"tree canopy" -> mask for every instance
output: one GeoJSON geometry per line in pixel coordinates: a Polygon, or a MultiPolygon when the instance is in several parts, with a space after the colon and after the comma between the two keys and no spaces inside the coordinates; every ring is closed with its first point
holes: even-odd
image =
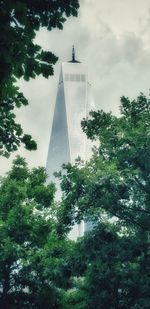
{"type": "Polygon", "coordinates": [[[1,180],[0,191],[0,307],[4,309],[27,308],[62,308],[61,304],[62,302],[61,289],[69,286],[69,277],[67,273],[65,257],[70,248],[69,240],[65,240],[63,235],[59,236],[56,231],[56,214],[54,202],[54,197],[55,189],[54,184],[45,185],[46,177],[45,169],[41,167],[30,170],[23,158],[17,157],[14,162],[11,170],[6,177],[1,180]]]}
{"type": "Polygon", "coordinates": [[[63,194],[62,199],[57,205],[54,199],[55,188],[53,184],[45,185],[46,175],[44,168],[29,169],[24,159],[19,157],[15,160],[11,171],[1,180],[0,191],[0,302],[1,308],[31,308],[94,309],[150,309],[149,287],[150,283],[150,228],[149,224],[150,214],[150,193],[149,189],[150,173],[150,100],[141,93],[135,101],[124,97],[121,98],[121,115],[117,117],[101,111],[91,113],[91,120],[84,119],[82,123],[83,129],[89,138],[99,140],[99,146],[94,151],[92,158],[84,164],[79,160],[73,165],[69,164],[64,166],[64,173],[59,173],[63,194]],[[82,220],[93,222],[93,228],[75,243],[67,239],[67,235],[72,226],[82,220]]]}
{"type": "Polygon", "coordinates": [[[149,156],[150,144],[150,101],[142,94],[135,100],[131,101],[127,98],[121,97],[121,117],[114,116],[110,113],[106,113],[102,111],[95,112],[91,112],[92,119],[83,121],[82,126],[88,137],[92,139],[99,139],[100,145],[95,151],[93,156],[89,162],[84,166],[76,164],[72,167],[69,163],[65,168],[67,172],[62,178],[62,183],[61,187],[64,192],[64,201],[68,207],[66,212],[69,217],[69,206],[71,212],[76,206],[75,218],[86,216],[90,217],[90,213],[95,215],[95,220],[99,221],[100,215],[106,212],[110,215],[118,218],[122,225],[131,225],[145,231],[149,231],[150,208],[149,210],[150,192],[149,188],[150,184],[150,160],[149,156]]]}
{"type": "Polygon", "coordinates": [[[93,230],[87,233],[83,239],[79,239],[76,245],[77,259],[73,257],[70,261],[72,268],[72,274],[76,279],[74,283],[75,289],[66,293],[66,308],[69,308],[68,302],[71,308],[80,308],[93,309],[91,308],[125,309],[150,308],[150,302],[149,288],[150,280],[150,270],[149,266],[150,260],[150,177],[150,99],[146,97],[141,93],[135,101],[125,97],[121,97],[121,116],[117,117],[103,111],[91,112],[91,120],[83,119],[82,126],[84,131],[91,140],[99,139],[99,146],[95,150],[93,156],[90,161],[85,164],[66,165],[61,185],[63,192],[62,210],[60,214],[60,221],[64,222],[64,230],[67,225],[71,225],[82,220],[88,220],[93,222],[93,230]]]}
{"type": "Polygon", "coordinates": [[[36,143],[33,141],[31,136],[23,133],[23,130],[20,125],[16,123],[15,118],[14,108],[29,104],[27,100],[16,85],[16,81],[21,78],[23,78],[28,81],[30,78],[34,78],[40,74],[47,78],[48,76],[53,74],[53,66],[56,62],[58,58],[52,53],[48,51],[44,51],[39,45],[35,44],[34,40],[37,32],[41,27],[45,27],[49,30],[56,28],[63,29],[63,24],[69,16],[77,16],[77,12],[79,5],[77,0],[68,0],[64,1],[58,0],[45,0],[41,1],[19,0],[1,0],[0,3],[0,53],[0,155],[8,156],[10,152],[17,150],[20,144],[23,143],[28,150],[36,149],[36,143]]]}

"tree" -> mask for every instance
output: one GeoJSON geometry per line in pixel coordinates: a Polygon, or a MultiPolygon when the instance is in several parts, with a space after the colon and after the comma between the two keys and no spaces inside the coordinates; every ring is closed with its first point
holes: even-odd
{"type": "Polygon", "coordinates": [[[74,289],[66,291],[65,297],[64,308],[67,309],[71,308],[78,309],[90,309],[95,308],[108,309],[149,308],[150,303],[149,290],[150,279],[149,278],[149,264],[150,256],[149,252],[150,244],[143,242],[134,235],[119,235],[117,226],[106,223],[101,223],[82,239],[80,239],[76,245],[75,254],[77,251],[77,259],[70,258],[70,264],[72,268],[72,276],[74,276],[74,289]]]}
{"type": "Polygon", "coordinates": [[[90,232],[76,244],[78,253],[78,260],[80,259],[82,267],[77,268],[78,262],[71,263],[72,267],[72,275],[78,278],[74,284],[75,289],[66,293],[66,298],[71,303],[70,307],[78,309],[83,308],[89,309],[94,308],[124,309],[131,308],[133,309],[150,307],[149,287],[150,270],[149,266],[150,260],[150,189],[150,99],[146,97],[141,93],[136,100],[130,100],[124,97],[121,98],[121,113],[120,117],[115,117],[110,113],[106,113],[102,111],[91,112],[91,120],[84,119],[82,123],[82,128],[89,138],[93,140],[98,138],[100,146],[96,149],[90,161],[84,165],[76,163],[73,167],[70,164],[65,166],[65,173],[61,175],[62,182],[61,185],[63,192],[62,210],[59,215],[60,217],[60,222],[64,222],[64,229],[66,229],[66,224],[71,225],[82,220],[91,220],[93,223],[93,231],[90,232]]]}
{"type": "Polygon", "coordinates": [[[89,162],[84,166],[77,163],[72,167],[70,163],[64,167],[66,171],[62,179],[61,187],[64,192],[64,213],[69,217],[70,212],[73,211],[75,217],[70,216],[71,220],[77,219],[85,215],[90,217],[90,213],[95,216],[95,220],[99,221],[100,216],[103,212],[107,212],[111,216],[115,216],[120,220],[121,224],[127,226],[128,224],[149,233],[150,205],[149,207],[150,193],[150,160],[149,156],[150,146],[150,123],[149,119],[150,113],[150,101],[142,94],[135,100],[131,101],[127,98],[121,97],[121,117],[115,117],[110,113],[106,113],[102,111],[95,112],[91,112],[92,119],[88,120],[85,119],[82,123],[83,130],[87,134],[88,138],[95,139],[99,138],[100,145],[89,162]],[[74,207],[76,207],[76,211],[74,213],[74,207]]]}
{"type": "Polygon", "coordinates": [[[41,47],[34,43],[35,36],[40,27],[46,27],[49,31],[56,27],[62,29],[66,18],[72,15],[77,17],[77,12],[79,5],[77,0],[56,1],[52,0],[35,1],[13,0],[1,0],[0,3],[1,10],[0,11],[1,28],[0,35],[0,44],[1,48],[0,53],[0,121],[0,155],[8,156],[10,152],[17,150],[20,144],[23,143],[28,150],[36,149],[36,144],[29,135],[24,134],[20,125],[15,122],[14,107],[18,108],[29,103],[16,85],[16,81],[21,78],[23,78],[28,81],[30,78],[34,78],[40,74],[47,78],[48,76],[53,74],[53,66],[56,62],[58,58],[52,53],[47,51],[43,51],[41,47]]]}
{"type": "Polygon", "coordinates": [[[62,308],[62,302],[63,288],[69,287],[69,273],[67,273],[67,252],[72,250],[69,240],[65,240],[64,235],[59,236],[56,231],[56,214],[55,205],[53,200],[55,191],[54,184],[45,185],[46,175],[44,168],[40,167],[29,170],[25,161],[23,158],[17,157],[14,162],[11,170],[6,177],[1,180],[0,191],[0,307],[4,309],[27,308],[62,308]]]}

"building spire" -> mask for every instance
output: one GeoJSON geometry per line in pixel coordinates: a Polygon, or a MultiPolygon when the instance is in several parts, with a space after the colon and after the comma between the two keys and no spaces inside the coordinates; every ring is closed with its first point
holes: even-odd
{"type": "Polygon", "coordinates": [[[72,49],[72,60],[68,62],[73,63],[81,63],[75,59],[75,49],[73,44],[72,49]]]}
{"type": "Polygon", "coordinates": [[[73,44],[72,49],[72,62],[75,62],[75,49],[73,44]]]}

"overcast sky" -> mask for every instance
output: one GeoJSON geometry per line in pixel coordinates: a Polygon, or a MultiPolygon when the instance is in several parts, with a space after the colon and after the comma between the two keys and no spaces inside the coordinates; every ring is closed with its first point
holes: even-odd
{"type": "MultiPolygon", "coordinates": [[[[71,18],[65,23],[62,31],[56,29],[49,32],[44,29],[37,33],[36,42],[43,47],[43,49],[52,51],[60,58],[55,67],[55,75],[47,80],[41,77],[39,77],[29,82],[20,81],[19,84],[21,89],[29,101],[29,106],[21,108],[17,113],[17,120],[22,123],[25,133],[32,134],[33,138],[38,142],[38,150],[31,152],[25,151],[22,147],[18,153],[26,158],[30,166],[45,165],[48,148],[52,118],[61,63],[71,59],[71,48],[74,43],[76,51],[76,58],[88,66],[89,76],[89,80],[92,86],[95,103],[97,109],[103,109],[117,114],[119,110],[119,100],[122,95],[128,96],[132,98],[136,97],[141,91],[149,95],[150,81],[150,0],[131,0],[82,0],[78,18],[71,18]]],[[[15,152],[9,159],[1,158],[0,175],[2,175],[9,170],[12,160],[16,154],[15,152]]]]}

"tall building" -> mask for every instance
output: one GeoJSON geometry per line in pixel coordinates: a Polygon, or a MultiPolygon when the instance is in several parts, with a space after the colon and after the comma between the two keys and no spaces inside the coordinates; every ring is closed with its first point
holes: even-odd
{"type": "MultiPolygon", "coordinates": [[[[47,161],[46,169],[49,176],[51,180],[55,180],[54,179],[53,173],[60,170],[63,163],[74,163],[76,158],[80,156],[83,160],[87,160],[87,141],[85,133],[82,132],[81,125],[81,120],[88,116],[89,109],[91,98],[90,84],[88,82],[88,78],[87,67],[83,64],[76,60],[75,55],[74,46],[72,52],[72,60],[66,63],[62,63],[55,105],[53,120],[50,139],[47,161]]],[[[85,227],[84,222],[74,228],[73,233],[74,234],[73,238],[83,235],[85,227]]]]}

